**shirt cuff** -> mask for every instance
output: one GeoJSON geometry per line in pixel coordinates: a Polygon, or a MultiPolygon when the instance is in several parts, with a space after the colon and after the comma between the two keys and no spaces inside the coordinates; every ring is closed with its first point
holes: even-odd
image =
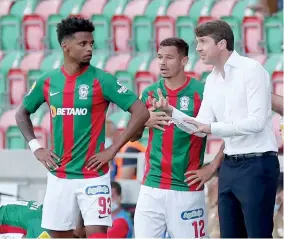
{"type": "Polygon", "coordinates": [[[189,118],[189,116],[183,113],[174,107],[173,106],[172,117],[173,119],[177,119],[178,121],[178,119],[189,118]]]}
{"type": "Polygon", "coordinates": [[[233,123],[215,122],[213,123],[211,123],[211,133],[214,135],[221,137],[228,137],[236,135],[236,131],[235,127],[233,123]]]}

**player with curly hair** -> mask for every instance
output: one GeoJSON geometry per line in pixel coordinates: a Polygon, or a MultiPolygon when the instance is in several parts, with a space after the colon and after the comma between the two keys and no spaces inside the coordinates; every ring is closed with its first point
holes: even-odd
{"type": "Polygon", "coordinates": [[[137,96],[120,83],[115,77],[89,64],[92,57],[94,41],[93,37],[94,25],[88,20],[72,16],[61,21],[57,27],[58,40],[64,53],[64,63],[61,68],[45,74],[37,80],[25,97],[16,114],[16,121],[36,158],[49,170],[47,180],[47,188],[43,206],[42,227],[50,230],[51,236],[55,238],[72,238],[78,216],[82,212],[87,237],[106,237],[107,227],[112,225],[111,214],[111,190],[110,183],[109,162],[123,145],[130,140],[134,133],[142,127],[149,117],[148,111],[143,103],[139,100],[137,96]],[[115,139],[113,144],[108,148],[104,149],[105,135],[105,122],[107,109],[110,102],[117,104],[122,109],[131,113],[131,118],[125,131],[115,139]],[[42,147],[36,139],[30,117],[45,101],[49,105],[51,117],[51,141],[53,146],[51,150],[42,147]]]}

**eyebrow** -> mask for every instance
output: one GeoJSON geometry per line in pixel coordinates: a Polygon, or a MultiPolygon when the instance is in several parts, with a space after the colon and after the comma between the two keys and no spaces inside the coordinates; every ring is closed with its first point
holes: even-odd
{"type": "Polygon", "coordinates": [[[204,37],[198,37],[200,38],[196,39],[196,41],[201,40],[206,40],[206,38],[204,37]]]}
{"type": "MultiPolygon", "coordinates": [[[[79,43],[87,43],[89,41],[85,40],[79,40],[79,43]]],[[[92,40],[91,43],[94,43],[94,40],[92,40]]]]}
{"type": "MultiPolygon", "coordinates": [[[[166,56],[168,56],[172,57],[174,56],[170,54],[166,54],[166,56]]],[[[162,56],[162,55],[158,53],[158,56],[162,56]]]]}

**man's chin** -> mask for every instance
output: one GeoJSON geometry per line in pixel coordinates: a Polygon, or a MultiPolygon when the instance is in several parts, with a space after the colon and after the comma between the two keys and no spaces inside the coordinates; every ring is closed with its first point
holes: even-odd
{"type": "Polygon", "coordinates": [[[202,63],[205,65],[211,65],[209,61],[206,59],[201,59],[202,63]]]}
{"type": "Polygon", "coordinates": [[[89,66],[90,65],[90,61],[84,61],[80,63],[82,66],[89,66]]]}
{"type": "Polygon", "coordinates": [[[165,79],[168,78],[170,78],[170,75],[169,74],[165,74],[161,73],[160,76],[165,79]]]}

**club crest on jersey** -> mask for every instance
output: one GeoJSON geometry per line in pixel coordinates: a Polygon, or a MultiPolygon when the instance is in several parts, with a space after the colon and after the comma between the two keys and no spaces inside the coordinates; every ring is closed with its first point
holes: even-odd
{"type": "Polygon", "coordinates": [[[190,97],[184,96],[180,98],[180,110],[188,110],[189,102],[189,98],[190,97]]]}
{"type": "Polygon", "coordinates": [[[86,100],[89,92],[89,90],[88,92],[89,86],[85,84],[81,84],[83,85],[79,85],[79,99],[81,99],[86,100]]]}

